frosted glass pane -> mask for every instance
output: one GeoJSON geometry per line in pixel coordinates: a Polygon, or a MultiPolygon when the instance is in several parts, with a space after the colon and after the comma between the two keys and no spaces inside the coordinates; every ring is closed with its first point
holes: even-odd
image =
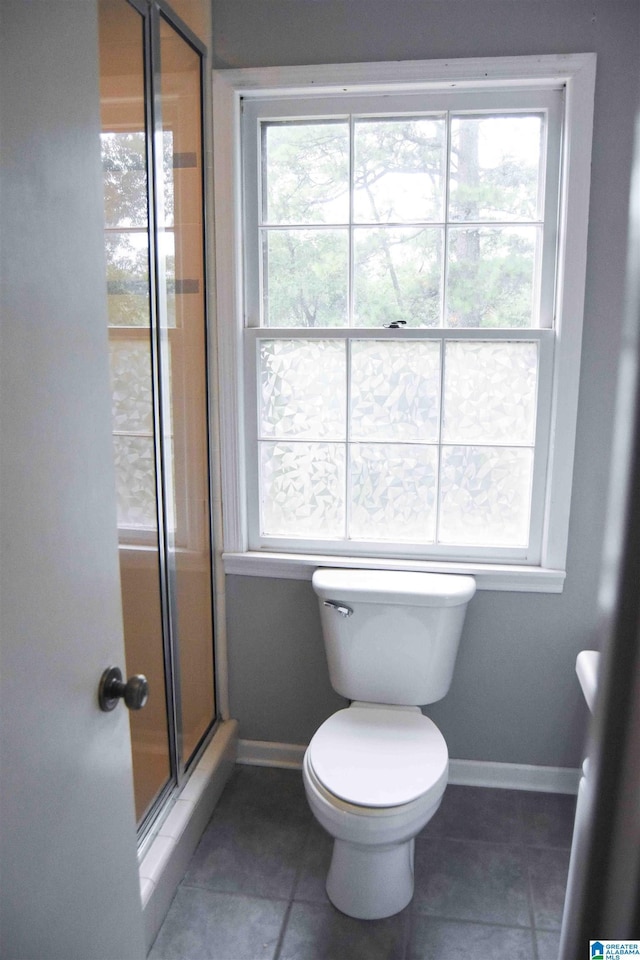
{"type": "Polygon", "coordinates": [[[351,538],[420,542],[433,542],[435,530],[435,505],[437,474],[437,448],[419,445],[381,444],[353,444],[351,448],[350,471],[350,511],[349,534],[351,538]]]}
{"type": "Polygon", "coordinates": [[[113,436],[116,474],[118,526],[129,527],[156,528],[155,466],[153,444],[152,438],[140,437],[113,436]]]}
{"type": "Polygon", "coordinates": [[[497,228],[450,228],[446,325],[450,327],[532,327],[535,323],[533,295],[537,245],[541,237],[540,228],[532,226],[497,228]]]}
{"type": "Polygon", "coordinates": [[[402,320],[412,327],[431,327],[440,325],[442,257],[442,228],[373,228],[359,227],[354,230],[354,321],[356,326],[373,327],[386,325],[393,321],[402,320]]]}
{"type": "Polygon", "coordinates": [[[262,127],[263,222],[277,224],[347,223],[349,212],[349,126],[347,121],[265,123],[262,127]]]}
{"type": "Polygon", "coordinates": [[[357,119],[354,128],[354,219],[360,222],[406,222],[443,220],[446,125],[444,118],[417,118],[395,119],[357,119]]]}
{"type": "Polygon", "coordinates": [[[531,450],[500,447],[452,446],[442,448],[441,462],[439,539],[441,543],[495,546],[526,546],[528,539],[533,454],[531,450]]]}
{"type": "Polygon", "coordinates": [[[122,341],[116,340],[109,343],[112,396],[112,424],[115,431],[148,433],[153,433],[150,345],[148,341],[122,341]]]}
{"type": "Polygon", "coordinates": [[[341,326],[347,325],[348,295],[348,230],[317,229],[313,230],[268,230],[263,233],[263,287],[264,325],[274,327],[299,327],[303,328],[341,326]]]}
{"type": "Polygon", "coordinates": [[[406,341],[352,341],[351,354],[351,438],[356,440],[423,441],[437,441],[439,424],[440,362],[440,344],[433,342],[406,341]]]}
{"type": "Polygon", "coordinates": [[[492,342],[448,341],[445,346],[445,362],[443,436],[445,441],[457,443],[483,443],[528,444],[534,442],[537,375],[537,344],[533,342],[492,342]]]}
{"type": "Polygon", "coordinates": [[[515,115],[511,116],[453,117],[451,127],[450,219],[470,221],[506,221],[533,220],[538,218],[541,150],[543,119],[541,115],[515,115]]]}
{"type": "Polygon", "coordinates": [[[344,536],[344,515],[345,461],[344,445],[335,443],[277,442],[261,442],[260,447],[261,475],[260,479],[261,527],[263,536],[307,537],[324,539],[344,536]]]}
{"type": "Polygon", "coordinates": [[[260,435],[264,438],[344,439],[346,418],[346,379],[345,342],[334,340],[268,340],[260,342],[260,435]]]}
{"type": "Polygon", "coordinates": [[[148,326],[150,322],[149,303],[148,238],[146,231],[140,232],[110,232],[105,235],[105,248],[107,272],[107,291],[108,321],[110,326],[148,326]]]}

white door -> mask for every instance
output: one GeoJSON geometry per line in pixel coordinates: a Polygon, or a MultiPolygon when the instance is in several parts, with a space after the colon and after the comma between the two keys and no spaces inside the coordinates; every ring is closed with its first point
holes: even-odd
{"type": "Polygon", "coordinates": [[[2,269],[1,414],[0,640],[2,644],[0,710],[1,957],[5,960],[139,960],[144,954],[137,862],[128,716],[122,703],[111,714],[99,711],[96,694],[102,670],[113,664],[124,668],[111,445],[101,205],[96,13],[94,0],[50,0],[36,3],[2,0],[0,66],[2,151],[0,264],[2,269]]]}

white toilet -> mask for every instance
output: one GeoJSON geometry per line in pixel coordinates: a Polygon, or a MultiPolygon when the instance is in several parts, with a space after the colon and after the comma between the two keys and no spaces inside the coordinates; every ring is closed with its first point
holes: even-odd
{"type": "Polygon", "coordinates": [[[321,569],[315,571],[311,582],[320,602],[321,620],[331,682],[336,691],[352,701],[350,706],[335,713],[321,725],[308,746],[303,763],[303,779],[310,808],[321,825],[336,839],[326,885],[329,899],[341,912],[357,918],[374,919],[390,916],[402,910],[413,897],[414,839],[438,809],[447,783],[448,753],[445,741],[435,724],[421,713],[419,706],[444,698],[450,685],[467,606],[476,589],[473,577],[375,570],[321,569]]]}

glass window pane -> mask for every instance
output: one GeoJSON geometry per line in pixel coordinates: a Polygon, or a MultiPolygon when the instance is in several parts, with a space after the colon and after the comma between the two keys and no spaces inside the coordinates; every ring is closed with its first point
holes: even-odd
{"type": "Polygon", "coordinates": [[[510,116],[452,117],[451,130],[450,219],[469,221],[517,221],[538,219],[541,205],[540,189],[541,149],[543,129],[542,115],[514,115],[510,116]]]}
{"type": "Polygon", "coordinates": [[[401,119],[358,119],[354,125],[354,217],[356,221],[383,223],[443,220],[446,125],[444,118],[405,118],[401,119]]]}
{"type": "Polygon", "coordinates": [[[533,454],[532,449],[480,446],[443,446],[441,456],[439,542],[447,544],[462,544],[492,546],[526,546],[528,540],[533,454]]]}
{"type": "Polygon", "coordinates": [[[146,227],[148,221],[146,184],[147,176],[146,137],[143,131],[123,132],[110,132],[101,133],[101,149],[103,176],[105,223],[106,227],[146,227]]]}
{"type": "Polygon", "coordinates": [[[110,326],[148,326],[150,322],[149,304],[148,239],[146,229],[142,232],[132,232],[110,231],[105,234],[105,250],[107,274],[107,291],[108,321],[110,326]]]}
{"type": "Polygon", "coordinates": [[[447,341],[445,347],[444,405],[443,416],[443,440],[456,443],[484,443],[529,444],[534,442],[535,425],[538,353],[537,344],[533,342],[499,342],[447,341]]]}
{"type": "Polygon", "coordinates": [[[433,542],[435,531],[435,508],[437,477],[437,447],[403,444],[353,444],[350,448],[350,507],[349,536],[353,538],[394,541],[433,542]]]}
{"type": "Polygon", "coordinates": [[[263,233],[263,271],[264,325],[274,327],[299,327],[304,328],[345,326],[348,322],[348,230],[268,230],[263,233]]]}
{"type": "Polygon", "coordinates": [[[436,342],[404,341],[364,341],[351,341],[351,396],[350,437],[359,440],[418,441],[434,442],[438,440],[440,396],[440,344],[436,342]]]}
{"type": "Polygon", "coordinates": [[[349,124],[345,121],[322,121],[318,122],[272,122],[262,124],[262,158],[263,222],[273,224],[290,224],[347,223],[349,215],[349,124]]]}
{"type": "Polygon", "coordinates": [[[345,456],[344,445],[335,443],[277,442],[260,442],[261,530],[263,536],[307,537],[313,539],[344,537],[345,508],[344,501],[345,477],[345,456]]]}
{"type": "Polygon", "coordinates": [[[333,340],[270,340],[260,342],[260,435],[264,438],[344,439],[346,419],[346,387],[345,342],[333,340]]]}
{"type": "Polygon", "coordinates": [[[143,433],[153,435],[153,402],[150,376],[151,362],[149,341],[112,340],[109,345],[112,398],[112,421],[114,430],[119,431],[143,433]]]}
{"type": "Polygon", "coordinates": [[[118,525],[131,528],[157,529],[154,450],[152,438],[148,437],[114,435],[113,439],[115,456],[118,520],[118,525]]]}
{"type": "Polygon", "coordinates": [[[441,305],[442,242],[442,228],[375,228],[359,227],[354,230],[354,325],[362,327],[381,327],[399,319],[414,327],[431,327],[440,325],[441,305]]]}
{"type": "Polygon", "coordinates": [[[537,312],[534,308],[534,275],[537,258],[537,246],[541,235],[538,226],[496,228],[449,228],[449,260],[448,264],[446,326],[451,327],[509,327],[520,328],[534,326],[537,312]]]}

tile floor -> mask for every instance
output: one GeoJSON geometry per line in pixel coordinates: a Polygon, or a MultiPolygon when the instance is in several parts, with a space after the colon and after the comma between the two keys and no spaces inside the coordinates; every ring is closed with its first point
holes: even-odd
{"type": "Polygon", "coordinates": [[[331,852],[331,841],[314,820],[307,805],[299,771],[237,766],[193,857],[148,960],[467,960],[472,956],[488,960],[556,960],[575,805],[570,796],[449,785],[440,809],[417,839],[414,901],[400,914],[380,921],[358,921],[340,914],[328,901],[323,887],[331,852]]]}

